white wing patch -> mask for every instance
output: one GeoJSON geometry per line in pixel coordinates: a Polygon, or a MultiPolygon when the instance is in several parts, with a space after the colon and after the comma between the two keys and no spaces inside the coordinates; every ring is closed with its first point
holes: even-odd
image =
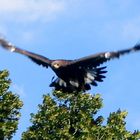
{"type": "Polygon", "coordinates": [[[10,42],[8,42],[8,47],[9,45],[8,49],[12,52],[14,52],[16,48],[12,46],[14,45],[10,42]]]}
{"type": "Polygon", "coordinates": [[[62,86],[66,87],[67,85],[65,81],[61,79],[58,79],[58,82],[60,86],[62,86]]]}
{"type": "Polygon", "coordinates": [[[92,80],[94,80],[95,79],[92,73],[87,73],[87,78],[88,78],[92,80]]]}
{"type": "Polygon", "coordinates": [[[79,87],[79,83],[76,81],[74,81],[70,80],[70,83],[72,86],[79,87]]]}
{"type": "Polygon", "coordinates": [[[85,83],[93,83],[91,82],[95,80],[95,75],[96,77],[95,71],[88,71],[85,78],[84,79],[85,83]]]}
{"type": "Polygon", "coordinates": [[[11,47],[10,50],[12,52],[16,51],[15,50],[15,47],[11,47]]]}
{"type": "Polygon", "coordinates": [[[105,54],[105,58],[110,58],[111,54],[110,52],[106,52],[105,54]]]}

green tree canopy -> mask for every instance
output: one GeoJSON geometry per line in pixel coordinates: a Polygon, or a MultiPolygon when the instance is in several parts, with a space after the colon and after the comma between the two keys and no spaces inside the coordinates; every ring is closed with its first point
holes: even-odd
{"type": "Polygon", "coordinates": [[[5,71],[0,71],[0,140],[7,139],[11,139],[13,135],[16,131],[18,126],[18,121],[20,117],[20,113],[19,111],[21,108],[23,104],[21,100],[20,102],[19,96],[15,94],[10,91],[9,92],[9,87],[11,82],[9,78],[7,77],[9,76],[8,71],[4,70],[5,71]]]}
{"type": "MultiPolygon", "coordinates": [[[[98,112],[103,106],[102,100],[99,94],[93,95],[89,93],[63,93],[59,91],[55,91],[50,95],[43,95],[43,103],[39,107],[37,114],[31,114],[31,118],[32,126],[28,127],[27,131],[22,133],[22,140],[140,140],[140,132],[138,131],[131,132],[126,129],[126,124],[125,119],[128,112],[119,110],[110,114],[108,117],[106,123],[103,116],[98,116],[98,112]]],[[[14,134],[18,128],[18,123],[20,116],[20,110],[23,104],[20,100],[18,96],[9,91],[9,87],[11,82],[8,77],[9,75],[7,71],[0,71],[0,140],[11,139],[14,134]]]]}
{"type": "Polygon", "coordinates": [[[102,108],[102,100],[99,94],[93,95],[92,95],[88,93],[63,93],[59,91],[55,91],[54,90],[53,95],[44,95],[43,97],[43,101],[42,105],[39,105],[39,109],[37,113],[38,114],[32,114],[31,117],[32,126],[29,127],[27,131],[22,134],[22,140],[114,140],[137,140],[140,138],[140,134],[139,131],[137,131],[131,132],[126,130],[126,124],[125,119],[127,115],[127,113],[128,112],[119,110],[116,112],[111,113],[107,119],[106,125],[103,125],[104,120],[103,116],[97,116],[98,111],[102,108]]]}

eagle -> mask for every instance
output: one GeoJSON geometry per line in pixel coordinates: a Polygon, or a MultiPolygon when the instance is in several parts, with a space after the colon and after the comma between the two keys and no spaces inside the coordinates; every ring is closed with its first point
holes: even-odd
{"type": "Polygon", "coordinates": [[[91,89],[91,85],[96,86],[97,86],[98,82],[102,82],[105,77],[105,73],[107,72],[106,67],[107,66],[102,66],[100,65],[112,59],[117,58],[125,54],[130,54],[128,53],[139,51],[140,49],[140,44],[136,44],[136,45],[130,48],[122,50],[116,51],[107,52],[103,52],[91,55],[77,59],[71,60],[58,59],[54,60],[48,58],[38,54],[19,48],[14,45],[13,45],[8,41],[3,38],[0,38],[0,45],[5,49],[9,50],[9,51],[18,53],[26,56],[32,60],[34,62],[39,65],[41,65],[46,68],[50,67],[55,73],[57,76],[56,80],[53,76],[50,86],[50,87],[54,87],[54,90],[59,90],[65,92],[75,92],[86,91],[91,89]]]}

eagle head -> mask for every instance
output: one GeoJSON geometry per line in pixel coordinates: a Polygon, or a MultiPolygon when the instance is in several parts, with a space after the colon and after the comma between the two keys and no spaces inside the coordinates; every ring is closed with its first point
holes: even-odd
{"type": "Polygon", "coordinates": [[[55,69],[57,69],[66,64],[65,63],[65,62],[61,60],[56,60],[52,62],[51,66],[55,69]]]}
{"type": "Polygon", "coordinates": [[[68,65],[72,60],[65,60],[61,59],[63,60],[59,59],[61,60],[54,60],[51,64],[52,68],[57,69],[61,68],[59,67],[64,67],[68,65]]]}
{"type": "Polygon", "coordinates": [[[52,67],[56,69],[57,69],[61,66],[60,65],[59,63],[56,63],[52,64],[52,67]]]}

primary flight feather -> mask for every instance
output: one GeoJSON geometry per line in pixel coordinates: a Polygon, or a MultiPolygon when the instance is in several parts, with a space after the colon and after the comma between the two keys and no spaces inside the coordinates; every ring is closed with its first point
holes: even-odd
{"type": "Polygon", "coordinates": [[[24,50],[17,47],[13,45],[6,40],[2,38],[0,38],[0,43],[1,47],[10,51],[13,52],[19,53],[26,56],[32,60],[34,62],[39,65],[41,65],[47,68],[49,67],[55,72],[58,77],[51,82],[50,86],[55,88],[55,90],[61,90],[65,92],[84,91],[88,90],[92,87],[89,85],[97,86],[97,82],[102,82],[105,77],[104,75],[107,71],[104,69],[107,67],[100,67],[100,65],[107,61],[112,60],[110,59],[118,58],[123,55],[126,54],[133,52],[139,51],[140,49],[140,44],[138,44],[131,48],[117,51],[108,52],[104,52],[92,55],[78,59],[72,60],[66,60],[62,59],[52,60],[48,58],[41,55],[24,50]]]}

